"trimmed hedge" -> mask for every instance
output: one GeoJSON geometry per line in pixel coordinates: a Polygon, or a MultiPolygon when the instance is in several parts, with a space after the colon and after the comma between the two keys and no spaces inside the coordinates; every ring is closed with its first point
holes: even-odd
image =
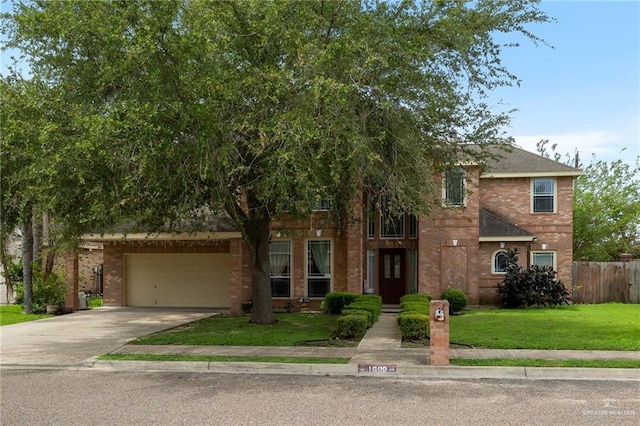
{"type": "Polygon", "coordinates": [[[363,315],[344,315],[338,319],[336,329],[334,333],[336,337],[344,339],[358,339],[365,335],[367,327],[367,318],[363,315]]]}
{"type": "Polygon", "coordinates": [[[340,315],[344,307],[354,302],[360,295],[355,293],[339,292],[335,292],[326,294],[324,302],[324,309],[325,313],[332,314],[340,315]]]}
{"type": "Polygon", "coordinates": [[[327,313],[335,313],[343,315],[339,320],[333,336],[340,338],[359,338],[363,336],[366,329],[371,327],[378,319],[381,311],[382,301],[381,297],[377,295],[364,295],[352,293],[330,293],[325,296],[325,307],[324,311],[327,313]],[[364,322],[364,329],[360,331],[360,323],[364,322]],[[355,316],[360,319],[354,319],[355,316]],[[346,320],[342,318],[350,318],[346,320]]]}
{"type": "Polygon", "coordinates": [[[403,339],[408,340],[422,340],[429,335],[429,321],[431,296],[423,294],[411,294],[403,296],[400,300],[400,312],[398,316],[397,323],[403,339]]]}
{"type": "Polygon", "coordinates": [[[429,315],[412,312],[399,313],[397,322],[403,339],[410,340],[423,340],[429,335],[429,315]]]}

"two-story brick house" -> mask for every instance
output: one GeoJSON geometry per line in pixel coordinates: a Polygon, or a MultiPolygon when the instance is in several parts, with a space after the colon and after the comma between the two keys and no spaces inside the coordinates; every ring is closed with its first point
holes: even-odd
{"type": "MultiPolygon", "coordinates": [[[[407,214],[390,218],[371,206],[366,196],[352,204],[355,211],[351,226],[338,228],[320,203],[316,212],[306,220],[273,220],[271,246],[272,292],[275,307],[294,306],[317,308],[328,291],[344,291],[380,294],[384,303],[395,304],[403,294],[419,292],[438,296],[446,287],[460,288],[466,293],[471,305],[495,304],[497,300],[495,285],[503,279],[506,248],[518,246],[521,265],[540,264],[552,265],[565,283],[571,283],[572,241],[572,207],[573,179],[580,174],[579,170],[515,147],[512,151],[500,151],[501,159],[489,161],[486,167],[464,164],[442,176],[442,207],[428,217],[417,217],[407,214]]],[[[127,234],[104,235],[99,238],[104,244],[103,288],[105,305],[126,306],[178,306],[228,308],[233,312],[240,312],[242,303],[251,300],[251,274],[248,251],[234,225],[229,220],[217,219],[210,224],[212,232],[185,234],[127,234]]]]}

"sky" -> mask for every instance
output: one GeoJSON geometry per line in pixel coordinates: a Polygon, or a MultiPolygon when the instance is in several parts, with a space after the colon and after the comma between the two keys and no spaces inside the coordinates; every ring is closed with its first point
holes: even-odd
{"type": "MultiPolygon", "coordinates": [[[[548,46],[521,39],[521,47],[503,50],[503,64],[522,81],[518,87],[502,88],[492,93],[490,103],[500,110],[514,108],[511,126],[503,130],[515,138],[516,145],[536,153],[536,142],[547,138],[551,144],[557,144],[556,152],[573,155],[577,149],[583,162],[588,163],[594,154],[597,160],[613,161],[619,159],[632,163],[640,154],[640,0],[600,1],[578,0],[543,0],[540,7],[558,21],[554,23],[531,25],[528,29],[545,40],[548,46]]],[[[1,0],[0,11],[10,11],[9,1],[1,0]]],[[[8,54],[2,53],[1,59],[3,67],[9,63],[8,54]]],[[[519,40],[506,35],[505,40],[519,40]]]]}
{"type": "Polygon", "coordinates": [[[594,153],[597,160],[613,161],[619,159],[631,163],[640,155],[640,0],[612,1],[558,1],[546,0],[541,3],[542,9],[558,22],[531,26],[527,28],[553,46],[535,45],[527,39],[521,43],[521,47],[504,51],[503,60],[508,69],[521,79],[520,87],[500,89],[491,96],[494,101],[501,100],[519,111],[512,114],[511,127],[506,129],[520,147],[536,152],[536,142],[547,138],[551,144],[557,144],[557,153],[574,155],[576,148],[583,163],[589,163],[594,153]]]}

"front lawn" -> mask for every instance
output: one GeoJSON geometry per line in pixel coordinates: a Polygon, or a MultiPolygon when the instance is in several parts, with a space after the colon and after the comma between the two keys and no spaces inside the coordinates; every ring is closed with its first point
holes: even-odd
{"type": "Polygon", "coordinates": [[[54,315],[46,314],[23,314],[21,305],[2,305],[0,308],[0,326],[8,325],[18,323],[31,321],[46,318],[52,317],[54,315]]]}
{"type": "Polygon", "coordinates": [[[336,315],[314,314],[276,314],[277,323],[267,325],[257,325],[249,322],[250,316],[232,316],[224,315],[214,316],[169,330],[140,338],[131,343],[145,345],[209,345],[232,346],[289,346],[319,344],[326,345],[354,346],[358,342],[331,340],[337,322],[340,317],[336,315]]]}
{"type": "Polygon", "coordinates": [[[468,345],[479,348],[510,349],[553,349],[576,350],[640,350],[640,305],[634,304],[609,303],[596,305],[576,305],[551,308],[507,309],[484,309],[468,311],[461,315],[455,315],[450,318],[450,342],[468,345]]]}

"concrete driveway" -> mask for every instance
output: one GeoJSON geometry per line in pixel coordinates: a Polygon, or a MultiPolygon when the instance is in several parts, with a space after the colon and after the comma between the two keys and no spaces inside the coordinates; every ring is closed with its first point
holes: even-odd
{"type": "Polygon", "coordinates": [[[208,309],[104,307],[46,319],[0,327],[0,366],[37,366],[46,367],[65,366],[87,366],[92,364],[96,357],[120,347],[134,338],[167,329],[213,315],[220,311],[208,309]]]}

